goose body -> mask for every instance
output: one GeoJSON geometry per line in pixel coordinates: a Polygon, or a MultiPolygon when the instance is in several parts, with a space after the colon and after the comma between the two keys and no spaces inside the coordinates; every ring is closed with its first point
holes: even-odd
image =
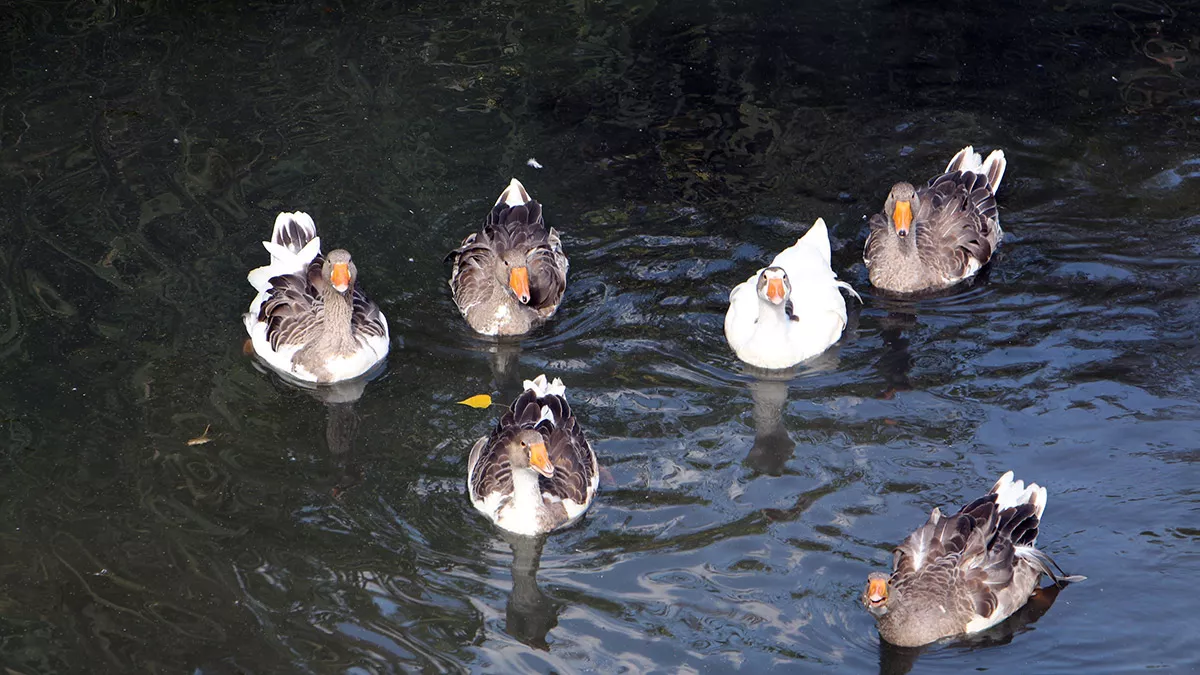
{"type": "Polygon", "coordinates": [[[839,281],[831,268],[831,254],[827,228],[822,218],[818,219],[806,234],[791,247],[778,254],[769,266],[759,271],[731,291],[729,308],[725,320],[725,333],[728,343],[740,359],[754,366],[771,369],[786,368],[824,352],[839,339],[847,321],[846,305],[839,289],[845,289],[857,298],[857,293],[845,282],[839,281]]]}
{"type": "Polygon", "coordinates": [[[1054,561],[1034,547],[1047,499],[1046,488],[1014,480],[1012,471],[1004,473],[988,493],[964,506],[956,515],[946,517],[935,507],[927,522],[895,549],[892,574],[872,573],[861,601],[875,617],[881,637],[889,643],[906,647],[920,646],[950,636],[981,631],[996,625],[1024,605],[1037,586],[1042,573],[1059,583],[1083,580],[1080,576],[1056,575],[1054,561]]]}
{"type": "Polygon", "coordinates": [[[357,283],[357,270],[348,252],[338,249],[323,257],[314,221],[306,212],[279,213],[274,226],[271,240],[262,243],[272,257],[269,265],[250,271],[248,280],[258,293],[242,318],[256,355],[274,370],[304,382],[325,384],[349,380],[364,374],[383,361],[388,353],[390,338],[387,322],[377,305],[366,297],[357,283]]]}
{"type": "Polygon", "coordinates": [[[453,263],[449,282],[455,303],[472,329],[484,335],[523,335],[555,314],[564,295],[569,264],[556,229],[545,226],[540,203],[531,198],[521,183],[514,178],[498,199],[480,231],[471,234],[447,257],[453,263]]]}
{"type": "Polygon", "coordinates": [[[597,459],[565,397],[565,387],[559,378],[549,383],[543,374],[524,382],[525,390],[505,413],[489,436],[482,437],[474,444],[468,459],[467,489],[473,506],[500,527],[516,534],[532,536],[569,526],[580,518],[590,505],[598,488],[599,470],[597,459]]]}
{"type": "Polygon", "coordinates": [[[903,182],[893,186],[885,203],[883,212],[872,216],[864,253],[870,281],[877,288],[897,293],[910,293],[945,288],[971,277],[988,262],[1003,238],[995,196],[1005,172],[1007,163],[1002,150],[995,150],[985,160],[968,145],[954,156],[943,173],[919,188],[903,182]]]}

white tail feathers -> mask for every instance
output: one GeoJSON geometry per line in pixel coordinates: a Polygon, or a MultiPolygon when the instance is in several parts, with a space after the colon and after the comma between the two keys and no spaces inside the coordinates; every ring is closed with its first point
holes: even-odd
{"type": "Polygon", "coordinates": [[[299,253],[317,234],[315,223],[307,213],[297,211],[292,213],[283,212],[278,215],[273,228],[272,243],[287,250],[294,255],[299,253]]]}
{"type": "Polygon", "coordinates": [[[946,168],[945,173],[960,171],[967,171],[986,176],[989,187],[993,194],[997,193],[1006,169],[1007,162],[1003,151],[999,149],[992,151],[985,161],[979,154],[974,151],[973,146],[967,146],[961,150],[951,159],[946,168]]]}
{"type": "Polygon", "coordinates": [[[831,250],[827,226],[823,218],[818,217],[810,229],[798,242],[809,240],[814,250],[818,251],[824,261],[827,265],[831,265],[831,250]]]}
{"type": "Polygon", "coordinates": [[[541,374],[532,380],[525,380],[523,384],[524,390],[532,390],[539,398],[549,395],[565,396],[565,386],[560,378],[555,378],[552,382],[548,382],[545,374],[541,374]]]}
{"type": "Polygon", "coordinates": [[[1041,520],[1047,501],[1047,490],[1033,482],[1026,486],[1022,480],[1014,480],[1014,475],[1012,471],[1008,471],[1000,477],[989,493],[997,495],[997,507],[1001,510],[1029,503],[1035,506],[1037,519],[1041,520]]]}
{"type": "Polygon", "coordinates": [[[516,178],[512,178],[508,187],[502,192],[497,200],[496,205],[504,204],[510,207],[524,205],[532,200],[523,186],[516,178]]]}
{"type": "Polygon", "coordinates": [[[791,246],[780,253],[773,259],[771,266],[782,267],[796,285],[798,279],[814,273],[823,277],[832,272],[831,267],[831,252],[827,228],[823,219],[818,218],[808,231],[791,246]]]}
{"type": "Polygon", "coordinates": [[[271,241],[261,242],[272,258],[269,265],[254,269],[248,275],[248,281],[256,289],[261,292],[270,288],[270,279],[276,276],[295,273],[305,269],[320,252],[320,239],[317,235],[315,223],[309,215],[303,212],[288,213],[284,212],[278,215],[274,225],[271,241]]]}

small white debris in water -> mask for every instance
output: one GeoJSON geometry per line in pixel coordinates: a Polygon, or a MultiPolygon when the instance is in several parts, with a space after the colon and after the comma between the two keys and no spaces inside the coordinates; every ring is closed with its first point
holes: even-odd
{"type": "Polygon", "coordinates": [[[410,257],[409,259],[408,257],[408,262],[414,262],[414,259],[410,257]]]}
{"type": "Polygon", "coordinates": [[[527,160],[526,164],[530,167],[536,169],[542,169],[543,165],[538,162],[535,158],[532,157],[527,160]]]}

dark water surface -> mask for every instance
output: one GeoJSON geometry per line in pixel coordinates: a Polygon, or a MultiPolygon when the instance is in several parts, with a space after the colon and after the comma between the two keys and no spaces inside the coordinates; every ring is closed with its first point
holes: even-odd
{"type": "Polygon", "coordinates": [[[0,663],[12,673],[763,672],[1197,672],[1200,656],[1194,600],[1200,553],[1200,3],[691,2],[169,3],[165,2],[13,2],[0,9],[0,378],[0,663]],[[856,602],[866,577],[935,504],[955,506],[980,493],[1006,468],[1050,490],[1040,547],[1089,581],[1040,597],[1018,618],[976,639],[916,652],[880,648],[872,620],[856,602]],[[266,261],[260,242],[280,209],[312,212],[328,245],[352,250],[364,285],[387,313],[395,339],[388,369],[354,405],[328,405],[260,373],[242,352],[247,270],[266,261]],[[600,497],[583,523],[537,545],[507,539],[471,510],[463,488],[467,450],[499,414],[453,404],[477,392],[510,400],[523,377],[561,376],[605,468],[600,497]],[[866,221],[897,179],[926,180],[965,144],[1006,150],[1010,161],[999,201],[1008,236],[989,274],[946,296],[904,303],[871,292],[861,260],[866,221]],[[471,230],[514,174],[542,203],[573,261],[560,316],[518,346],[474,338],[451,304],[442,256],[471,230]],[[738,364],[721,333],[728,292],[821,216],[831,225],[835,270],[864,294],[840,345],[790,376],[773,380],[738,364]],[[211,442],[188,446],[210,424],[211,442]]]}

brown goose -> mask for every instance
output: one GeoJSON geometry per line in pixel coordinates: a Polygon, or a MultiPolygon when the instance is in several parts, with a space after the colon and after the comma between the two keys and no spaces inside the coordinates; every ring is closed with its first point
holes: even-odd
{"type": "Polygon", "coordinates": [[[1002,238],[995,196],[1007,167],[1003,151],[995,149],[985,161],[969,145],[956,154],[943,173],[919,189],[904,181],[893,186],[885,203],[883,212],[872,216],[863,257],[873,286],[891,292],[908,293],[945,288],[970,277],[989,261],[1002,238]]]}
{"type": "Polygon", "coordinates": [[[305,382],[330,383],[353,379],[373,369],[388,353],[390,337],[386,320],[376,304],[367,297],[357,283],[357,270],[348,251],[337,249],[322,257],[314,221],[307,213],[279,213],[275,223],[271,241],[262,243],[271,255],[271,264],[251,271],[247,278],[258,292],[243,319],[255,352],[261,360],[275,370],[305,382]]]}
{"type": "Polygon", "coordinates": [[[598,486],[599,466],[595,455],[565,398],[565,387],[559,378],[549,384],[544,374],[524,383],[525,390],[512,405],[489,436],[479,438],[469,454],[467,486],[472,504],[500,527],[517,534],[533,536],[568,526],[578,520],[591,504],[598,486]]]}
{"type": "Polygon", "coordinates": [[[977,632],[998,624],[1025,604],[1044,573],[1057,584],[1084,580],[1082,576],[1056,574],[1057,565],[1045,554],[1034,548],[1047,497],[1045,488],[1013,480],[1012,471],[1004,473],[988,493],[963,507],[956,515],[946,517],[935,507],[927,523],[915,531],[894,551],[893,574],[871,573],[861,601],[875,618],[881,638],[897,646],[917,647],[953,635],[977,632]]]}
{"type": "Polygon", "coordinates": [[[559,235],[554,228],[547,228],[543,220],[541,205],[530,197],[520,182],[514,178],[500,196],[480,231],[467,236],[459,247],[446,257],[453,262],[450,284],[456,305],[474,330],[485,335],[520,335],[528,332],[554,314],[565,292],[568,261],[563,252],[559,235]]]}

